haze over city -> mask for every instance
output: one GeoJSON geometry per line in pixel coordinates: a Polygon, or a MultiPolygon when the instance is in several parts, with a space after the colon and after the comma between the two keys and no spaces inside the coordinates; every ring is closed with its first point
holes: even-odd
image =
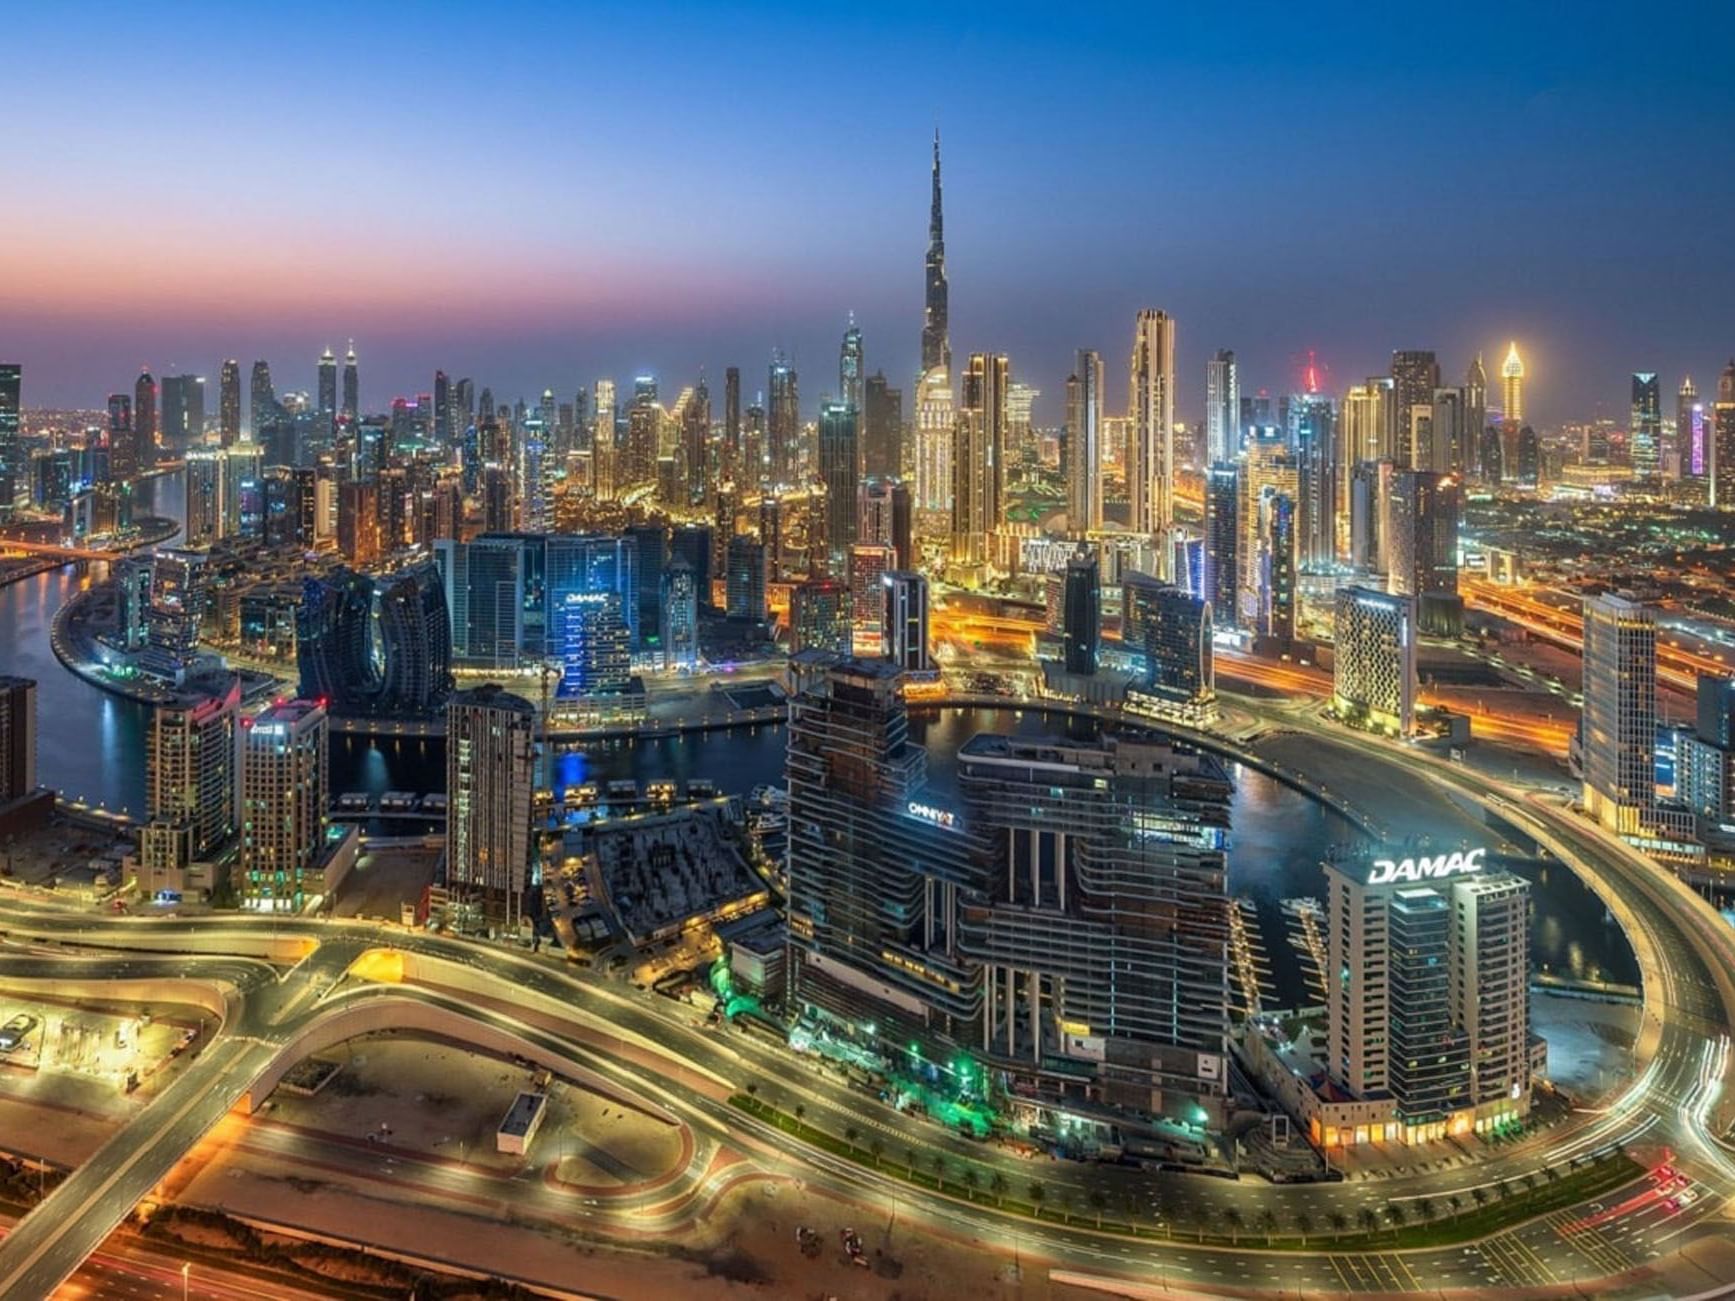
{"type": "Polygon", "coordinates": [[[90,405],[140,366],[209,376],[224,356],[268,357],[290,387],[307,388],[319,350],[357,338],[375,399],[424,391],[434,365],[473,375],[512,396],[649,371],[672,382],[737,363],[753,376],[779,346],[805,371],[827,366],[846,312],[856,312],[873,366],[907,386],[917,369],[910,319],[919,308],[927,138],[939,126],[947,157],[953,333],[961,348],[1006,351],[1054,421],[1073,349],[1090,346],[1122,361],[1131,312],[1154,303],[1180,320],[1178,411],[1199,418],[1204,360],[1219,346],[1238,350],[1247,387],[1286,391],[1312,348],[1339,389],[1379,371],[1392,347],[1435,348],[1455,375],[1478,349],[1493,360],[1511,337],[1525,343],[1539,423],[1619,413],[1628,370],[1710,378],[1725,359],[1700,329],[1735,292],[1725,239],[1735,186],[1726,158],[1735,90],[1711,52],[1735,39],[1728,6],[1582,7],[1475,5],[1444,10],[1250,4],[1229,23],[1171,8],[875,6],[871,12],[774,6],[531,5],[500,9],[313,4],[237,21],[223,5],[55,6],[11,14],[1,105],[15,126],[0,243],[0,336],[23,343],[32,405],[90,405]]]}

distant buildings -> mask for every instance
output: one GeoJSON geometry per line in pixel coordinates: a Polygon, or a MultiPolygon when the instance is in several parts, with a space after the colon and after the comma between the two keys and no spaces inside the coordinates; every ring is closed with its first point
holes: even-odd
{"type": "Polygon", "coordinates": [[[1162,311],[1144,309],[1137,316],[1130,368],[1128,411],[1132,423],[1126,476],[1132,531],[1151,538],[1159,546],[1160,576],[1168,578],[1167,537],[1173,524],[1175,376],[1175,321],[1162,311]]]}
{"type": "Polygon", "coordinates": [[[1460,489],[1453,475],[1430,470],[1397,470],[1390,479],[1386,529],[1388,589],[1394,593],[1416,599],[1420,632],[1441,636],[1456,637],[1462,629],[1462,602],[1458,595],[1458,536],[1460,512],[1460,489]]]}
{"type": "Polygon", "coordinates": [[[1629,836],[1643,831],[1656,804],[1655,752],[1656,740],[1656,628],[1653,611],[1639,602],[1611,593],[1584,600],[1582,745],[1583,791],[1586,811],[1611,830],[1629,836]]]}
{"type": "Polygon", "coordinates": [[[531,826],[535,755],[535,712],[529,701],[491,684],[454,694],[447,705],[447,817],[444,876],[449,890],[483,917],[512,933],[522,917],[523,895],[529,880],[532,851],[531,826]]]}
{"type": "Polygon", "coordinates": [[[1102,480],[1103,364],[1099,352],[1081,349],[1077,352],[1073,374],[1067,381],[1067,413],[1065,455],[1068,498],[1068,529],[1073,536],[1082,537],[1101,531],[1103,526],[1103,493],[1102,480]]]}
{"type": "Polygon", "coordinates": [[[1416,605],[1413,597],[1350,584],[1337,590],[1334,621],[1334,706],[1344,718],[1406,737],[1413,732],[1416,688],[1416,605]]]}

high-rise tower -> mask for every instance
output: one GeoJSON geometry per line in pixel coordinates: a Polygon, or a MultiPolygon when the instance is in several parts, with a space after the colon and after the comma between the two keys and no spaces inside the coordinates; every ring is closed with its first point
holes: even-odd
{"type": "Polygon", "coordinates": [[[1102,483],[1101,478],[1102,447],[1101,443],[1103,366],[1100,354],[1094,350],[1080,349],[1076,356],[1074,372],[1067,382],[1066,458],[1068,493],[1068,531],[1077,537],[1100,531],[1103,523],[1102,483]]]}
{"type": "Polygon", "coordinates": [[[863,349],[862,334],[851,313],[841,346],[839,368],[840,400],[855,409],[858,414],[864,410],[863,373],[863,349]]]}
{"type": "Polygon", "coordinates": [[[939,133],[936,128],[933,147],[930,237],[926,258],[925,307],[922,340],[922,368],[924,373],[939,368],[949,373],[951,364],[948,321],[948,285],[945,272],[940,151],[939,133]]]}
{"type": "Polygon", "coordinates": [[[1661,461],[1662,422],[1660,384],[1656,372],[1634,372],[1631,382],[1630,452],[1634,475],[1638,478],[1655,478],[1659,473],[1661,461]]]}
{"type": "Polygon", "coordinates": [[[223,362],[220,370],[219,393],[219,431],[221,446],[228,447],[239,441],[241,434],[241,380],[238,360],[230,359],[223,362]]]}
{"type": "Polygon", "coordinates": [[[1513,428],[1520,426],[1524,419],[1523,385],[1525,377],[1525,369],[1516,347],[1516,343],[1512,342],[1502,368],[1502,394],[1505,421],[1513,428]]]}
{"type": "Polygon", "coordinates": [[[1167,537],[1173,522],[1173,437],[1175,386],[1175,321],[1162,311],[1144,309],[1138,314],[1130,366],[1129,413],[1132,443],[1129,450],[1127,479],[1132,531],[1150,537],[1157,543],[1159,576],[1167,577],[1169,563],[1167,537]]]}
{"type": "Polygon", "coordinates": [[[337,413],[337,361],[332,351],[328,346],[319,357],[317,368],[317,411],[321,433],[329,437],[335,425],[337,413]]]}
{"type": "Polygon", "coordinates": [[[1232,462],[1240,449],[1239,408],[1240,404],[1237,361],[1233,350],[1219,350],[1207,364],[1206,401],[1207,418],[1206,461],[1211,464],[1232,462]]]}
{"type": "Polygon", "coordinates": [[[357,357],[352,339],[349,343],[344,365],[342,379],[342,400],[341,413],[351,424],[357,419],[359,408],[359,382],[357,357]]]}

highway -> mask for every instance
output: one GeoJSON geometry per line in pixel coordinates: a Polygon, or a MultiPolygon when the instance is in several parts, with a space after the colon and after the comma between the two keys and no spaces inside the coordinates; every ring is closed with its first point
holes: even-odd
{"type": "MultiPolygon", "coordinates": [[[[234,1013],[197,1062],[0,1244],[0,1297],[48,1294],[239,1100],[279,1050],[340,1001],[386,996],[419,1000],[504,1032],[672,1111],[699,1137],[671,1206],[702,1183],[706,1156],[720,1145],[747,1146],[760,1168],[823,1183],[845,1197],[894,1197],[937,1229],[1002,1244],[1012,1235],[1066,1267],[1150,1275],[1152,1247],[1049,1223],[1015,1225],[988,1206],[948,1202],[777,1136],[726,1103],[732,1089],[754,1083],[762,1099],[837,1134],[856,1127],[864,1145],[879,1139],[888,1165],[939,1158],[953,1171],[978,1170],[984,1189],[999,1175],[1019,1197],[1039,1178],[1051,1207],[1069,1203],[1086,1216],[1092,1191],[1108,1196],[1109,1214],[1209,1232],[1351,1228],[1395,1203],[1418,1215],[1504,1181],[1533,1176],[1618,1141],[1677,1152],[1710,1195],[1678,1215],[1648,1204],[1583,1238],[1573,1215],[1513,1228],[1490,1244],[1378,1258],[1181,1247],[1162,1253],[1162,1271],[1199,1282],[1344,1289],[1345,1277],[1409,1290],[1428,1278],[1481,1288],[1597,1279],[1644,1264],[1663,1231],[1675,1243],[1713,1229],[1709,1216],[1735,1186],[1735,1170],[1716,1142],[1728,1105],[1719,1091],[1734,1000],[1735,937],[1697,896],[1555,804],[1404,747],[1345,732],[1295,709],[1244,699],[1237,706],[1457,795],[1493,805],[1500,815],[1570,858],[1630,928],[1646,974],[1646,1027],[1631,1088],[1602,1114],[1580,1116],[1530,1142],[1431,1168],[1333,1185],[1279,1187],[1020,1158],[898,1113],[740,1030],[705,1030],[674,1004],[567,968],[558,959],[369,923],[239,917],[119,919],[0,903],[0,923],[14,943],[26,937],[67,943],[66,953],[0,950],[0,978],[132,978],[155,972],[220,983],[232,991],[234,1013]],[[376,947],[435,961],[435,977],[376,982],[350,970],[358,957],[376,947]],[[254,957],[298,944],[312,953],[282,974],[234,955],[254,957]],[[135,951],[92,958],[92,945],[135,951]]],[[[560,1192],[536,1185],[524,1192],[536,1214],[563,1205],[560,1192]]]]}

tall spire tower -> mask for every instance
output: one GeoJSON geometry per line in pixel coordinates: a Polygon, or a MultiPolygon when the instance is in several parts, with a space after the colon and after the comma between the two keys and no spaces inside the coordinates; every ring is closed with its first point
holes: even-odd
{"type": "Polygon", "coordinates": [[[922,369],[924,373],[940,368],[949,374],[951,362],[948,327],[948,289],[944,261],[944,254],[940,138],[936,128],[933,147],[930,240],[926,257],[925,310],[922,338],[922,369]]]}

